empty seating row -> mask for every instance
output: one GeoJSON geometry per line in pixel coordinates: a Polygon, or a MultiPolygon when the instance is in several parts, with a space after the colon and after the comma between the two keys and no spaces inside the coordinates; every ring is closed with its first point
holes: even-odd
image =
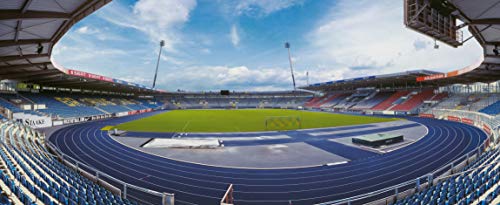
{"type": "MultiPolygon", "coordinates": [[[[495,149],[484,153],[472,163],[468,165],[458,174],[453,175],[446,179],[434,185],[398,201],[393,204],[398,205],[424,205],[453,204],[468,205],[481,197],[482,195],[487,194],[486,191],[493,188],[500,180],[500,168],[495,161],[499,159],[499,151],[495,149]]],[[[487,204],[498,196],[498,191],[492,191],[482,203],[487,204]]]]}
{"type": "Polygon", "coordinates": [[[136,203],[113,194],[109,191],[62,164],[55,158],[48,154],[45,148],[41,147],[44,139],[43,135],[29,128],[17,123],[4,121],[0,123],[0,164],[5,165],[0,167],[0,174],[2,189],[7,189],[1,197],[0,203],[7,204],[12,204],[17,201],[23,204],[52,204],[75,205],[99,205],[116,204],[135,205],[136,203]]]}

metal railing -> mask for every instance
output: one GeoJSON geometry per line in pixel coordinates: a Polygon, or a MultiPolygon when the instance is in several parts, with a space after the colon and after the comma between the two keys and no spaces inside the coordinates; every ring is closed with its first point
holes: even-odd
{"type": "Polygon", "coordinates": [[[234,203],[233,193],[234,189],[233,188],[233,184],[230,184],[227,190],[222,198],[220,202],[220,205],[233,205],[234,203]]]}
{"type": "Polygon", "coordinates": [[[73,169],[82,175],[90,179],[100,185],[108,189],[112,192],[120,196],[125,199],[130,199],[142,204],[159,205],[157,204],[166,205],[174,205],[175,201],[174,193],[163,193],[141,187],[127,183],[101,171],[93,167],[87,165],[67,155],[49,141],[46,142],[47,147],[52,150],[63,163],[67,166],[73,169]]]}
{"type": "Polygon", "coordinates": [[[478,128],[483,129],[482,125],[477,123],[481,122],[488,125],[491,129],[491,131],[495,141],[499,140],[500,136],[500,116],[493,116],[478,112],[464,110],[442,109],[437,109],[433,108],[433,109],[428,110],[424,113],[434,114],[433,115],[437,116],[437,118],[443,118],[446,116],[452,115],[460,117],[465,117],[475,121],[475,126],[480,127],[478,128]]]}
{"type": "Polygon", "coordinates": [[[316,204],[319,205],[336,205],[345,204],[349,205],[354,204],[389,204],[421,190],[438,182],[447,176],[455,173],[460,170],[472,161],[480,156],[490,145],[490,141],[488,137],[484,142],[473,150],[444,166],[418,178],[389,187],[357,196],[316,204]]]}
{"type": "Polygon", "coordinates": [[[405,182],[389,187],[368,193],[352,197],[318,204],[316,205],[321,205],[360,204],[370,203],[371,204],[388,204],[402,198],[415,193],[438,182],[445,176],[452,174],[461,169],[471,161],[481,155],[486,148],[486,140],[480,145],[465,155],[442,167],[430,173],[409,181],[405,182]]]}

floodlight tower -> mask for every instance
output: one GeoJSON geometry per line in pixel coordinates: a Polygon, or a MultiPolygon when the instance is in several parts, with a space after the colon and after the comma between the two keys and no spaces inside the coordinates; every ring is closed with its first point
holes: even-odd
{"type": "Polygon", "coordinates": [[[290,44],[289,42],[285,42],[285,48],[287,48],[288,52],[289,61],[291,74],[293,83],[293,89],[296,90],[296,85],[294,75],[292,62],[290,50],[290,44]]]}
{"type": "Polygon", "coordinates": [[[156,69],[153,82],[152,88],[156,88],[155,87],[157,76],[159,64],[162,50],[162,48],[165,44],[164,40],[161,40],[160,43],[160,48],[158,57],[157,62],[156,69]]]}

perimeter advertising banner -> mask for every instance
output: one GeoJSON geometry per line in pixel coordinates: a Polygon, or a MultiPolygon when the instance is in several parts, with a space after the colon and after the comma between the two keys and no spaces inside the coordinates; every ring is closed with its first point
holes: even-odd
{"type": "Polygon", "coordinates": [[[466,118],[462,118],[462,122],[470,125],[474,125],[474,121],[472,119],[466,118]]]}
{"type": "Polygon", "coordinates": [[[153,111],[153,109],[143,109],[145,110],[140,110],[128,111],[128,115],[132,115],[144,113],[153,111]]]}
{"type": "MultiPolygon", "coordinates": [[[[85,78],[115,83],[119,84],[124,85],[132,86],[145,89],[152,90],[154,89],[153,88],[143,85],[135,83],[133,83],[121,80],[108,77],[104,76],[76,70],[66,68],[58,64],[51,56],[51,61],[54,67],[64,73],[68,75],[85,78]]],[[[159,92],[167,92],[167,91],[156,89],[153,90],[155,90],[159,92]]]]}
{"type": "Polygon", "coordinates": [[[492,130],[491,129],[487,124],[483,124],[483,130],[489,135],[491,135],[492,134],[492,130]]]}
{"type": "Polygon", "coordinates": [[[423,113],[419,114],[419,117],[428,118],[434,118],[436,117],[432,114],[428,114],[423,113]]]}
{"type": "Polygon", "coordinates": [[[74,70],[68,69],[67,72],[68,74],[73,76],[80,77],[97,80],[109,82],[114,82],[112,78],[107,77],[95,74],[85,72],[81,71],[74,70]]]}
{"type": "Polygon", "coordinates": [[[437,74],[426,76],[417,77],[417,82],[426,81],[439,79],[446,78],[447,76],[446,72],[445,74],[437,74]]]}
{"type": "Polygon", "coordinates": [[[450,121],[461,122],[461,118],[453,116],[447,116],[447,119],[450,121]]]}
{"type": "Polygon", "coordinates": [[[13,115],[13,119],[18,122],[31,127],[34,128],[40,128],[51,127],[52,125],[52,121],[51,117],[41,116],[32,115],[28,114],[20,113],[16,113],[13,115]]]}
{"type": "Polygon", "coordinates": [[[417,77],[416,81],[418,82],[434,80],[452,77],[458,76],[471,71],[477,68],[481,65],[484,60],[484,57],[481,57],[477,62],[471,65],[464,68],[452,71],[447,73],[437,74],[427,76],[417,77]]]}
{"type": "Polygon", "coordinates": [[[146,89],[152,89],[152,88],[142,85],[117,79],[112,78],[95,74],[90,73],[82,71],[74,70],[70,69],[66,69],[66,73],[69,75],[79,77],[96,80],[102,81],[115,83],[123,85],[131,86],[146,89]]]}

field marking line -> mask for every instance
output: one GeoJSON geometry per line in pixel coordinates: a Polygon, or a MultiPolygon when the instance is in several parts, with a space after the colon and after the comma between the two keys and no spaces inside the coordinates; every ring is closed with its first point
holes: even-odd
{"type": "Polygon", "coordinates": [[[192,121],[187,121],[182,130],[182,132],[185,132],[185,130],[190,123],[192,121]]]}

